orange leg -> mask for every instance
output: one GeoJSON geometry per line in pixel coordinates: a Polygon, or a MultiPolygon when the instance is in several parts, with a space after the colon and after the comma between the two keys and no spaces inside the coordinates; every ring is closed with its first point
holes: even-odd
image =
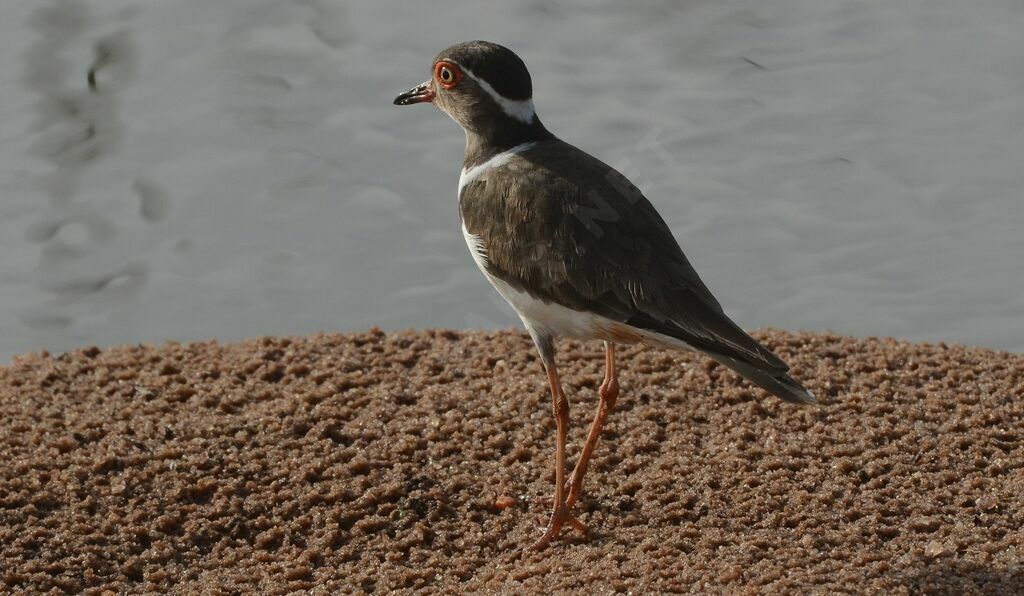
{"type": "Polygon", "coordinates": [[[544,534],[530,548],[534,550],[540,550],[546,547],[559,533],[563,525],[567,522],[582,532],[586,533],[587,529],[584,524],[571,515],[570,510],[565,501],[565,450],[569,419],[569,406],[568,401],[562,389],[559,377],[552,358],[551,363],[546,363],[548,376],[553,402],[553,412],[555,417],[557,430],[555,465],[555,492],[552,514],[544,534]]]}
{"type": "Polygon", "coordinates": [[[590,429],[579,459],[571,475],[567,499],[565,505],[570,512],[579,499],[584,478],[595,446],[598,440],[605,421],[614,407],[619,391],[614,355],[614,344],[610,342],[605,342],[606,369],[605,376],[599,390],[599,402],[598,409],[590,429]]]}

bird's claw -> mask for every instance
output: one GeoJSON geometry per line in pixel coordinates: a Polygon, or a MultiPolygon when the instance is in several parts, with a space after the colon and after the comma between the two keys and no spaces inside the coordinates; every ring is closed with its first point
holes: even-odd
{"type": "Polygon", "coordinates": [[[528,550],[536,551],[543,550],[560,532],[563,526],[567,523],[572,526],[578,531],[585,535],[589,533],[588,527],[571,513],[571,508],[564,503],[560,506],[555,508],[547,525],[543,535],[528,548],[528,550]]]}

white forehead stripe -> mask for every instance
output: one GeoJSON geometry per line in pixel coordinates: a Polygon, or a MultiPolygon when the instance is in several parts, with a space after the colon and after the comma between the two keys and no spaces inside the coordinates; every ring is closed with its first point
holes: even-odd
{"type": "Polygon", "coordinates": [[[460,176],[458,191],[459,197],[465,187],[478,177],[485,171],[492,168],[498,167],[508,162],[517,154],[530,149],[537,144],[535,142],[528,142],[513,147],[503,152],[499,153],[482,163],[474,166],[467,169],[463,169],[460,176]]]}
{"type": "Polygon", "coordinates": [[[460,66],[464,75],[475,81],[501,108],[506,114],[518,120],[527,124],[531,123],[535,116],[535,111],[532,99],[520,100],[512,100],[503,96],[488,83],[475,75],[468,69],[460,66]]]}

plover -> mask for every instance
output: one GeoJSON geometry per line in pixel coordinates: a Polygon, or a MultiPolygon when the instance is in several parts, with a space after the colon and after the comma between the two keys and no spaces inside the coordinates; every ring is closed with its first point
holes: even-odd
{"type": "Polygon", "coordinates": [[[466,148],[457,194],[463,232],[473,258],[487,279],[517,312],[537,347],[549,382],[557,431],[553,509],[545,531],[531,548],[544,549],[567,523],[586,533],[586,527],[573,514],[596,442],[619,393],[614,345],[640,343],[655,347],[698,350],[787,402],[814,404],[816,397],[788,374],[788,365],[742,330],[726,314],[690,264],[664,220],[642,193],[617,170],[548,132],[533,107],[531,77],[523,61],[513,51],[495,43],[474,41],[456,44],[440,52],[433,61],[430,79],[395,98],[396,106],[432,102],[465,130],[466,148]],[[600,388],[598,410],[572,473],[566,478],[566,440],[569,422],[569,404],[560,382],[555,359],[555,337],[604,340],[605,376],[600,388]]]}

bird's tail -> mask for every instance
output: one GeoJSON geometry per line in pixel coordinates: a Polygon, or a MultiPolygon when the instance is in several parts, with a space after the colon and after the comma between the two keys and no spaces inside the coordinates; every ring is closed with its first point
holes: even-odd
{"type": "Polygon", "coordinates": [[[809,391],[787,373],[783,372],[764,370],[753,365],[730,357],[713,356],[715,360],[730,368],[743,377],[767,391],[788,402],[803,404],[817,404],[818,402],[814,394],[809,391]]]}

